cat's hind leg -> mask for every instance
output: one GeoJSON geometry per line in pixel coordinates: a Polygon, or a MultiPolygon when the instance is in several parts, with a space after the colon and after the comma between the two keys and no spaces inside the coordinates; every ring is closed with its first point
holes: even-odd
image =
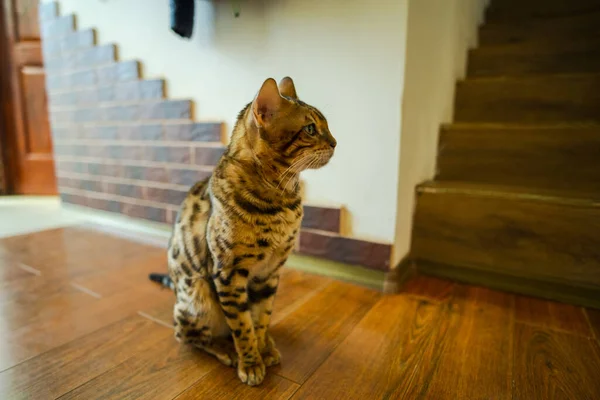
{"type": "Polygon", "coordinates": [[[216,357],[220,362],[227,366],[237,367],[238,361],[238,357],[234,347],[233,343],[229,342],[226,338],[212,338],[210,342],[206,343],[192,343],[197,347],[216,357]]]}
{"type": "Polygon", "coordinates": [[[193,345],[216,357],[220,362],[228,366],[237,366],[238,357],[232,342],[227,339],[230,335],[230,331],[223,317],[218,304],[209,292],[208,283],[201,278],[194,285],[178,295],[178,299],[174,307],[174,316],[175,336],[178,341],[193,345]]]}

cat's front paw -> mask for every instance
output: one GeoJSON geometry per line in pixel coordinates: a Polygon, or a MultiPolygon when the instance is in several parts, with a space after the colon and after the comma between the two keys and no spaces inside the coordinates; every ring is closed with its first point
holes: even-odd
{"type": "Polygon", "coordinates": [[[281,359],[281,355],[279,351],[273,346],[271,346],[264,351],[262,355],[263,361],[266,367],[274,366],[279,364],[281,359]]]}
{"type": "Polygon", "coordinates": [[[226,352],[228,353],[224,353],[216,354],[216,358],[223,364],[227,366],[234,367],[238,366],[238,357],[236,353],[234,352],[226,352]]]}
{"type": "Polygon", "coordinates": [[[267,333],[265,336],[265,345],[261,352],[262,357],[264,362],[267,367],[279,364],[281,359],[281,355],[275,346],[275,342],[271,335],[267,333]]]}
{"type": "Polygon", "coordinates": [[[266,371],[266,367],[261,358],[257,361],[252,363],[243,362],[239,362],[237,372],[238,370],[238,376],[242,382],[247,384],[250,386],[256,386],[262,383],[264,379],[266,371]]]}

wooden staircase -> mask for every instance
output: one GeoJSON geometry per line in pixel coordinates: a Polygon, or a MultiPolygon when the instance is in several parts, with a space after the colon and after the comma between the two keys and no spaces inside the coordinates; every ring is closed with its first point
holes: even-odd
{"type": "Polygon", "coordinates": [[[532,295],[600,308],[600,0],[492,0],[487,16],[487,22],[480,30],[480,46],[470,52],[467,78],[457,84],[454,123],[441,128],[436,178],[418,186],[412,249],[412,255],[420,272],[532,295]]]}

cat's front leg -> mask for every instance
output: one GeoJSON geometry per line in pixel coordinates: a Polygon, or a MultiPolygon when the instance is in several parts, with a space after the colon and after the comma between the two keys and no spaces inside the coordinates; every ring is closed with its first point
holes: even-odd
{"type": "Polygon", "coordinates": [[[221,306],[227,322],[231,330],[238,358],[238,375],[241,381],[251,386],[259,385],[263,380],[266,372],[266,368],[258,347],[258,342],[253,323],[248,300],[248,270],[243,268],[225,267],[220,267],[214,277],[214,281],[221,306]]]}
{"type": "Polygon", "coordinates": [[[278,365],[280,361],[280,353],[275,347],[274,341],[268,333],[269,326],[273,309],[274,300],[279,281],[279,274],[275,273],[265,281],[257,280],[251,281],[248,288],[249,301],[255,315],[254,324],[258,345],[259,351],[263,357],[263,360],[266,366],[278,365]]]}

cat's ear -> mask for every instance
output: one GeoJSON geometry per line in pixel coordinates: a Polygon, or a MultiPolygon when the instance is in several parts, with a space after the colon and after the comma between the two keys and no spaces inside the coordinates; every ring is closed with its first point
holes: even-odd
{"type": "Polygon", "coordinates": [[[263,84],[252,104],[252,108],[254,119],[258,126],[267,126],[282,106],[285,99],[280,95],[276,81],[270,77],[263,84]]]}
{"type": "Polygon", "coordinates": [[[279,83],[279,92],[284,96],[297,100],[298,98],[292,78],[288,77],[284,77],[279,83]]]}

